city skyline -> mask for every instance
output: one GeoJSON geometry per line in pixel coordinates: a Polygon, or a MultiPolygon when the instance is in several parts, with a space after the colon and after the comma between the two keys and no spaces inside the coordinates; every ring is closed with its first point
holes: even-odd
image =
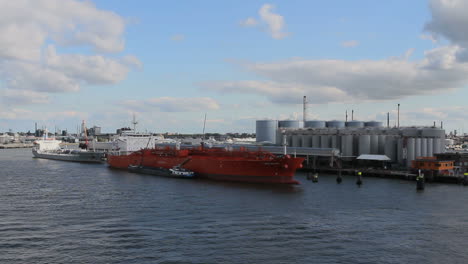
{"type": "Polygon", "coordinates": [[[396,124],[397,103],[401,104],[400,126],[443,124],[447,131],[456,130],[463,134],[468,110],[465,101],[468,94],[468,20],[463,11],[468,9],[468,1],[429,0],[380,2],[364,0],[350,2],[338,1],[245,1],[225,2],[210,0],[193,2],[161,1],[118,2],[107,0],[82,1],[70,0],[0,2],[0,33],[8,37],[0,42],[0,131],[32,131],[36,122],[39,126],[56,127],[73,131],[84,119],[89,126],[100,126],[104,132],[113,132],[117,128],[130,126],[133,114],[137,116],[140,131],[198,133],[203,129],[203,115],[207,114],[206,132],[255,132],[255,119],[302,119],[302,96],[308,96],[308,118],[322,120],[345,119],[345,111],[354,110],[356,120],[377,120],[386,124],[387,112],[391,115],[390,125],[396,124]]]}

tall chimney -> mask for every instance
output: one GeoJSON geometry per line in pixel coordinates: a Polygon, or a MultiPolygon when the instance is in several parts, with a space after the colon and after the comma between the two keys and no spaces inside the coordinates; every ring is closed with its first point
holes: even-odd
{"type": "Polygon", "coordinates": [[[307,120],[307,100],[305,95],[303,98],[303,118],[304,124],[307,120]]]}
{"type": "Polygon", "coordinates": [[[348,112],[346,109],[345,116],[345,120],[347,123],[348,119],[348,112]]]}
{"type": "Polygon", "coordinates": [[[351,117],[352,122],[354,119],[354,110],[352,110],[351,117]]]}
{"type": "Polygon", "coordinates": [[[387,127],[388,129],[390,125],[389,124],[389,120],[390,122],[389,117],[389,112],[387,112],[387,127]]]}
{"type": "Polygon", "coordinates": [[[400,125],[400,104],[398,104],[397,117],[397,126],[399,129],[400,125]]]}

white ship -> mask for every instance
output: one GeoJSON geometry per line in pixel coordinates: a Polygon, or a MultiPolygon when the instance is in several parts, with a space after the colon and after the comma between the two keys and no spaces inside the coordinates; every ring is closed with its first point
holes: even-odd
{"type": "Polygon", "coordinates": [[[44,139],[34,141],[32,151],[34,157],[38,158],[58,160],[80,162],[100,163],[105,161],[105,153],[101,152],[89,151],[85,149],[64,149],[60,147],[61,141],[54,139],[56,138],[50,139],[45,136],[44,139]]]}

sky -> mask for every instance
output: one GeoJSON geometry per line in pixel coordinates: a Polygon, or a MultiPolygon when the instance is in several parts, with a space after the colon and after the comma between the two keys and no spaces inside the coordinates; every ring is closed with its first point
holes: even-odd
{"type": "Polygon", "coordinates": [[[400,124],[404,126],[444,124],[445,129],[468,133],[468,50],[468,0],[403,0],[385,1],[363,0],[346,1],[290,0],[265,1],[249,0],[228,1],[208,0],[193,1],[181,0],[166,1],[152,0],[128,1],[100,0],[0,0],[0,131],[33,131],[35,123],[40,127],[63,129],[74,132],[84,119],[88,127],[100,126],[103,132],[114,132],[118,128],[130,126],[134,114],[138,121],[137,130],[164,133],[202,133],[205,113],[207,115],[206,132],[214,133],[241,132],[254,133],[256,119],[302,119],[302,96],[308,97],[308,120],[344,120],[346,111],[354,110],[356,120],[385,122],[388,111],[392,127],[396,122],[397,103],[401,105],[400,124]]]}

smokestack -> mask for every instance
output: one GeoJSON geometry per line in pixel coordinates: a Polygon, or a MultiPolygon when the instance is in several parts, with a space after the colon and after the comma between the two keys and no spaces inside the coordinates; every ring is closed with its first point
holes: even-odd
{"type": "Polygon", "coordinates": [[[388,129],[390,125],[389,124],[389,120],[390,122],[389,117],[389,111],[387,114],[387,127],[388,129]]]}
{"type": "Polygon", "coordinates": [[[354,119],[354,110],[352,110],[351,117],[352,122],[354,119]]]}
{"type": "Polygon", "coordinates": [[[400,125],[400,104],[398,104],[397,117],[397,126],[399,129],[400,125]]]}
{"type": "Polygon", "coordinates": [[[305,95],[303,98],[303,122],[305,123],[307,120],[307,100],[305,95]]]}
{"type": "Polygon", "coordinates": [[[441,126],[440,126],[442,130],[443,126],[443,121],[441,121],[441,126]]]}
{"type": "Polygon", "coordinates": [[[348,113],[346,109],[345,116],[345,120],[347,123],[348,119],[348,113]]]}

